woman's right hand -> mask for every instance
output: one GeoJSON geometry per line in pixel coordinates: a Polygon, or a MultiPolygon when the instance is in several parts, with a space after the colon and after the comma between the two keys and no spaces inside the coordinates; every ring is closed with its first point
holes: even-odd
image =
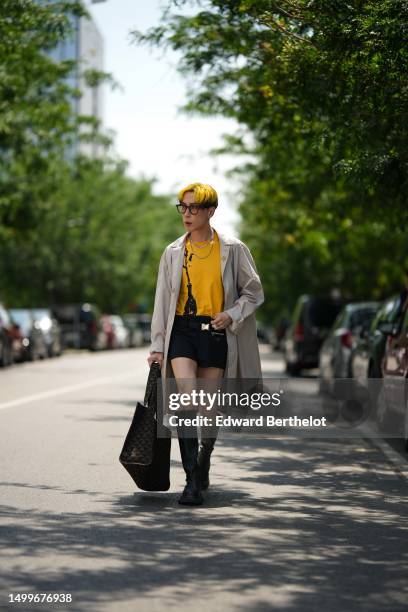
{"type": "Polygon", "coordinates": [[[152,363],[157,362],[159,363],[161,369],[163,364],[164,354],[161,352],[152,352],[147,359],[149,367],[151,367],[152,363]]]}

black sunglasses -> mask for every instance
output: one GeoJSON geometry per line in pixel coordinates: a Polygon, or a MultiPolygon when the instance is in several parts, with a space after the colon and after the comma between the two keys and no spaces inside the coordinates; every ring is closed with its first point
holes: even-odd
{"type": "Polygon", "coordinates": [[[207,209],[212,207],[212,206],[208,204],[198,205],[200,204],[195,204],[187,205],[183,203],[180,203],[175,206],[180,214],[184,214],[187,210],[187,208],[192,215],[196,215],[199,211],[201,209],[207,209]]]}

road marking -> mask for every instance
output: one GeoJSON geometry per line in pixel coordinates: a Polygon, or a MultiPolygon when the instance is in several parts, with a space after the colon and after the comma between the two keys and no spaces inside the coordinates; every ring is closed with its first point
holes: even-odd
{"type": "Polygon", "coordinates": [[[387,458],[393,465],[395,469],[398,473],[400,475],[408,481],[408,465],[403,456],[402,456],[396,451],[385,441],[381,439],[375,438],[370,438],[370,442],[383,452],[383,453],[387,458]]]}
{"type": "Polygon", "coordinates": [[[384,454],[400,476],[408,481],[408,464],[404,457],[390,446],[388,442],[381,438],[380,439],[369,425],[362,428],[362,429],[367,440],[374,446],[384,454]]]}
{"type": "Polygon", "coordinates": [[[74,391],[102,384],[105,384],[119,380],[134,377],[136,373],[132,372],[133,373],[122,374],[114,376],[97,378],[78,384],[61,387],[57,389],[42,392],[6,402],[0,403],[0,410],[25,404],[31,402],[57,396],[74,391]]]}

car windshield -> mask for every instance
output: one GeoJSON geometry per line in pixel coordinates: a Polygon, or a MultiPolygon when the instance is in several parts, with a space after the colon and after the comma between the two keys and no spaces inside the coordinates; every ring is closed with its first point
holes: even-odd
{"type": "Polygon", "coordinates": [[[398,311],[399,301],[399,297],[395,296],[394,297],[386,301],[377,312],[375,317],[373,318],[371,327],[371,331],[375,331],[377,328],[379,323],[382,321],[394,322],[398,311]]]}
{"type": "Polygon", "coordinates": [[[315,299],[309,303],[308,318],[312,326],[327,328],[331,327],[341,308],[342,304],[323,299],[315,299]]]}
{"type": "Polygon", "coordinates": [[[363,309],[353,312],[350,317],[350,328],[354,329],[357,327],[361,326],[365,329],[368,329],[376,313],[377,309],[375,308],[371,308],[369,309],[363,309]]]}
{"type": "Polygon", "coordinates": [[[343,309],[336,317],[333,324],[332,329],[335,330],[340,328],[343,327],[347,318],[347,314],[345,309],[343,309]]]}
{"type": "Polygon", "coordinates": [[[55,309],[56,318],[62,323],[70,323],[75,320],[78,320],[79,314],[79,308],[74,305],[58,305],[55,309]]]}
{"type": "Polygon", "coordinates": [[[28,334],[30,330],[31,326],[31,318],[28,310],[11,310],[11,315],[14,322],[20,326],[21,331],[26,334],[28,334]]]}
{"type": "Polygon", "coordinates": [[[48,310],[46,309],[32,309],[32,312],[33,316],[36,320],[41,319],[46,317],[49,318],[50,316],[50,314],[48,310]]]}

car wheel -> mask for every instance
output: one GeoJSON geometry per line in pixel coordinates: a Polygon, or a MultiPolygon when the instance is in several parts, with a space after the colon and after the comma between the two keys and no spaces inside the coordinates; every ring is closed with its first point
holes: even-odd
{"type": "Polygon", "coordinates": [[[381,372],[377,372],[378,368],[375,367],[373,362],[370,362],[368,370],[368,377],[371,378],[382,378],[382,376],[381,372]]]}
{"type": "Polygon", "coordinates": [[[301,369],[297,363],[293,363],[295,364],[287,364],[286,367],[286,372],[292,376],[299,376],[301,371],[301,369]]]}
{"type": "Polygon", "coordinates": [[[0,366],[1,368],[5,368],[8,364],[7,363],[7,353],[6,348],[3,343],[0,348],[0,366]]]}
{"type": "Polygon", "coordinates": [[[13,365],[14,361],[12,348],[11,343],[8,347],[7,354],[7,365],[9,366],[13,365]]]}
{"type": "Polygon", "coordinates": [[[0,345],[0,367],[6,367],[12,364],[12,355],[11,346],[3,340],[0,340],[1,344],[0,345]]]}
{"type": "Polygon", "coordinates": [[[0,367],[6,367],[7,365],[7,352],[5,344],[2,340],[1,342],[0,347],[0,367]]]}

